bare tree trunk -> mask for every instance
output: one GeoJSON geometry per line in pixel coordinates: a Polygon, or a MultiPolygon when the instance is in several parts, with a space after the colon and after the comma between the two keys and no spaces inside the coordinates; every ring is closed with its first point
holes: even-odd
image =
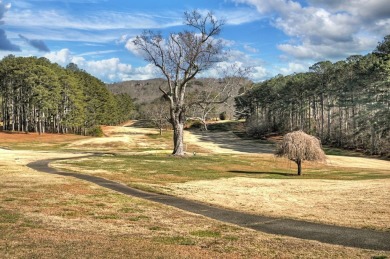
{"type": "Polygon", "coordinates": [[[174,147],[172,155],[179,156],[185,155],[184,154],[184,147],[183,136],[184,124],[178,120],[177,122],[172,123],[174,132],[173,139],[174,143],[174,147]]]}
{"type": "Polygon", "coordinates": [[[343,131],[343,126],[342,128],[343,122],[343,112],[341,107],[339,105],[339,132],[338,141],[337,139],[339,147],[343,146],[342,145],[343,131]]]}
{"type": "Polygon", "coordinates": [[[376,151],[376,145],[375,136],[376,138],[375,129],[373,124],[371,121],[371,144],[370,149],[371,155],[376,154],[375,149],[376,151]]]}

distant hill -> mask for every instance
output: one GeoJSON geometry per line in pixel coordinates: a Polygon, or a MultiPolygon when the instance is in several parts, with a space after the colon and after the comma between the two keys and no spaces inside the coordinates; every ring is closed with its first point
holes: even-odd
{"type": "Polygon", "coordinates": [[[151,79],[149,80],[133,80],[110,84],[107,85],[108,88],[112,93],[117,94],[125,93],[130,95],[135,101],[135,102],[139,104],[144,103],[149,103],[162,95],[161,91],[159,90],[159,86],[165,84],[166,81],[162,79],[151,79]]]}
{"type": "MultiPolygon", "coordinates": [[[[108,84],[107,87],[112,93],[117,94],[125,93],[130,95],[134,99],[136,103],[140,104],[149,103],[158,98],[162,96],[159,86],[166,87],[166,80],[155,78],[157,79],[141,80],[135,80],[120,82],[118,83],[108,84]]],[[[213,88],[212,86],[215,84],[222,84],[223,86],[224,82],[219,80],[206,78],[200,79],[195,79],[189,84],[188,88],[188,93],[196,91],[206,91],[213,88]]],[[[222,112],[226,112],[229,118],[233,118],[234,112],[234,98],[230,98],[226,104],[218,105],[218,108],[215,112],[215,116],[222,112]]],[[[240,91],[237,89],[235,95],[240,91]]],[[[250,84],[249,80],[247,83],[250,84]]]]}

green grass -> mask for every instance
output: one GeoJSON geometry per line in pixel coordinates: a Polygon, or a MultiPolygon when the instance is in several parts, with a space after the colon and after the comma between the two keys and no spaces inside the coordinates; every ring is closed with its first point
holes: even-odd
{"type": "Polygon", "coordinates": [[[33,141],[35,142],[25,143],[6,143],[1,146],[4,148],[15,150],[25,150],[27,149],[37,151],[54,151],[59,152],[57,151],[65,150],[69,143],[44,143],[37,141],[33,141]]]}
{"type": "Polygon", "coordinates": [[[342,149],[333,147],[323,146],[323,149],[326,154],[327,155],[344,156],[362,157],[364,157],[364,154],[351,150],[342,149]]]}
{"type": "Polygon", "coordinates": [[[21,217],[21,215],[17,213],[1,209],[0,210],[0,224],[5,224],[16,223],[21,217]]]}
{"type": "Polygon", "coordinates": [[[207,230],[200,230],[196,231],[190,232],[191,235],[199,237],[210,237],[217,238],[221,237],[221,232],[217,231],[207,230]]]}
{"type": "Polygon", "coordinates": [[[161,136],[158,132],[158,134],[146,134],[146,136],[147,136],[151,139],[156,140],[160,140],[161,142],[170,141],[172,140],[173,135],[171,131],[163,131],[161,136]]]}
{"type": "Polygon", "coordinates": [[[149,227],[149,230],[156,231],[160,231],[165,229],[159,226],[151,226],[153,227],[149,227]]]}
{"type": "Polygon", "coordinates": [[[156,184],[177,183],[198,180],[210,180],[222,178],[239,177],[246,177],[270,179],[324,179],[347,180],[361,180],[390,178],[389,170],[384,170],[380,171],[371,169],[367,169],[342,167],[333,167],[322,164],[317,164],[303,163],[303,176],[299,177],[296,174],[296,164],[287,160],[275,158],[271,156],[258,157],[225,155],[192,156],[184,157],[177,157],[161,154],[156,154],[152,155],[118,155],[114,157],[96,157],[80,160],[70,160],[58,162],[60,168],[66,169],[69,165],[75,166],[83,171],[83,169],[90,170],[101,169],[115,174],[106,174],[102,173],[104,177],[124,182],[134,187],[143,189],[148,187],[148,191],[159,191],[154,187],[147,184],[156,184]]]}

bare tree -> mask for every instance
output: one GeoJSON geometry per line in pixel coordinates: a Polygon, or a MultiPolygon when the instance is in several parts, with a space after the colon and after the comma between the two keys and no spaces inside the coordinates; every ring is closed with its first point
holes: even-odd
{"type": "Polygon", "coordinates": [[[164,40],[161,34],[150,31],[146,31],[141,35],[136,37],[133,42],[138,49],[144,54],[145,60],[153,64],[160,70],[167,80],[167,87],[160,87],[159,89],[168,100],[170,105],[170,123],[172,124],[174,132],[173,140],[174,144],[173,155],[184,156],[183,132],[184,128],[186,108],[185,98],[187,85],[198,73],[207,69],[220,60],[223,45],[221,40],[214,39],[220,32],[224,22],[217,20],[211,12],[204,16],[197,11],[185,12],[185,23],[190,30],[174,34],[173,32],[164,40]]]}
{"type": "Polygon", "coordinates": [[[239,91],[244,87],[249,84],[247,77],[251,70],[249,67],[242,68],[236,64],[234,64],[218,71],[224,77],[216,79],[209,79],[204,82],[207,86],[204,90],[198,91],[190,92],[188,96],[188,106],[190,109],[191,119],[200,121],[203,125],[203,129],[207,131],[207,120],[210,114],[211,113],[216,110],[217,106],[224,104],[227,104],[228,100],[239,95],[239,91]]]}
{"type": "Polygon", "coordinates": [[[286,157],[291,160],[297,163],[298,169],[298,175],[301,175],[301,165],[304,160],[311,161],[324,161],[326,158],[325,154],[322,149],[320,141],[315,137],[307,134],[302,131],[295,131],[284,135],[282,142],[278,146],[275,155],[281,157],[286,157]]]}
{"type": "Polygon", "coordinates": [[[169,123],[169,113],[168,104],[164,97],[161,97],[156,99],[150,103],[142,105],[140,109],[141,116],[152,123],[155,127],[159,129],[159,132],[161,136],[162,134],[162,130],[168,128],[170,124],[169,123]]]}

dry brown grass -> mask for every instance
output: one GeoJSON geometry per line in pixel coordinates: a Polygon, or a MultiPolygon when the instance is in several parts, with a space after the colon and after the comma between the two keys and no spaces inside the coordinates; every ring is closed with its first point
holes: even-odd
{"type": "MultiPolygon", "coordinates": [[[[372,251],[325,244],[314,241],[310,241],[261,233],[212,220],[173,208],[119,194],[80,180],[35,172],[24,165],[29,162],[44,158],[67,157],[76,155],[67,153],[27,151],[12,151],[0,149],[0,257],[5,258],[177,258],[368,258],[378,255],[390,256],[390,252],[372,251]],[[209,236],[203,236],[196,233],[213,233],[209,236]]],[[[218,193],[211,188],[219,189],[230,193],[230,200],[242,201],[234,205],[236,209],[252,211],[259,204],[259,200],[253,201],[253,197],[261,196],[266,186],[264,180],[243,179],[230,182],[221,180],[185,183],[171,186],[177,194],[185,196],[190,189],[198,200],[200,191],[208,191],[208,200],[218,200],[218,193]],[[239,188],[252,190],[256,193],[241,192],[239,188]]],[[[310,188],[302,189],[289,183],[271,180],[269,197],[279,198],[269,201],[269,208],[274,203],[282,206],[279,202],[284,199],[292,201],[297,197],[305,197],[300,202],[305,203],[314,197],[324,195],[320,181],[317,190],[314,185],[310,188]]],[[[59,143],[75,141],[78,149],[94,151],[93,144],[87,148],[89,139],[77,136],[20,134],[0,134],[0,142],[12,145],[16,143],[59,143]]],[[[138,129],[132,129],[130,134],[127,128],[109,128],[108,135],[112,137],[129,136],[128,148],[141,147],[143,142],[151,148],[159,145],[159,140],[151,140],[138,129]]],[[[338,185],[338,181],[324,182],[329,191],[334,191],[335,198],[345,195],[357,186],[338,185]]],[[[364,181],[367,198],[380,195],[374,190],[386,187],[378,184],[386,182],[381,181],[364,181]]],[[[195,142],[187,143],[200,151],[212,152],[205,142],[199,148],[195,142]]],[[[114,150],[118,147],[107,142],[100,147],[104,150],[114,150]]],[[[99,142],[109,138],[93,139],[99,142]]],[[[317,181],[308,180],[308,186],[317,181]]],[[[312,208],[306,207],[308,214],[312,208]]],[[[221,148],[221,152],[229,152],[221,148]]]]}
{"type": "Polygon", "coordinates": [[[234,178],[203,181],[195,181],[167,186],[167,191],[172,194],[190,199],[206,202],[240,211],[276,217],[289,218],[359,228],[366,228],[390,231],[390,193],[386,191],[390,186],[390,180],[341,181],[335,180],[318,180],[314,179],[306,180],[258,179],[239,177],[234,178]]]}
{"type": "Polygon", "coordinates": [[[231,258],[368,258],[375,255],[385,255],[386,252],[373,251],[323,244],[316,242],[266,234],[222,223],[166,206],[119,194],[76,179],[39,173],[20,165],[3,163],[0,181],[0,253],[3,258],[51,258],[55,257],[68,258],[231,258]],[[197,233],[215,233],[215,236],[203,236],[197,233]]]}
{"type": "Polygon", "coordinates": [[[75,135],[71,134],[43,134],[39,135],[38,133],[32,133],[4,132],[0,131],[0,139],[2,144],[7,143],[23,143],[40,142],[44,143],[61,142],[61,143],[69,141],[76,141],[76,140],[88,138],[89,137],[75,135]]]}

